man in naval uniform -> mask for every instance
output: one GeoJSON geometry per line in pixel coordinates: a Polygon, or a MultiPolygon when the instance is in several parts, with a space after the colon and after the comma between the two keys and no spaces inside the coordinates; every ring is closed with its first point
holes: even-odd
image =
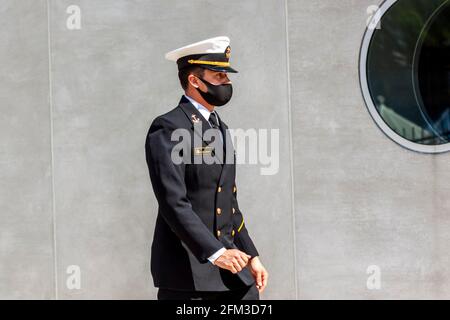
{"type": "Polygon", "coordinates": [[[229,60],[231,52],[229,38],[222,36],[198,42],[166,53],[166,59],[177,62],[179,80],[185,93],[174,109],[154,119],[147,134],[145,149],[151,182],[159,206],[151,252],[151,271],[155,287],[158,287],[158,299],[257,300],[267,284],[268,274],[259,258],[259,254],[250,236],[237,200],[235,153],[227,126],[219,116],[215,109],[227,103],[232,97],[232,85],[226,73],[238,73],[230,65],[229,60]],[[190,134],[188,139],[180,139],[186,132],[190,134]]]}

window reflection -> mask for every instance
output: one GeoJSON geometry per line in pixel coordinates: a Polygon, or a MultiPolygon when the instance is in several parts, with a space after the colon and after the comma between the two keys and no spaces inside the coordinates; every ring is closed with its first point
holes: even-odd
{"type": "Polygon", "coordinates": [[[367,79],[371,95],[378,112],[388,126],[399,135],[413,142],[426,145],[436,145],[448,143],[450,138],[450,5],[449,0],[398,0],[384,15],[381,20],[381,29],[375,31],[369,47],[367,59],[367,79]]]}

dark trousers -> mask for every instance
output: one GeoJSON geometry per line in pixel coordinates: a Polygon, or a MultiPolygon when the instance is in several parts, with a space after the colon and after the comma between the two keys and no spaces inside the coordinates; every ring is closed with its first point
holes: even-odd
{"type": "Polygon", "coordinates": [[[259,294],[258,290],[255,285],[249,287],[245,287],[241,289],[235,289],[228,291],[219,292],[213,291],[185,291],[175,290],[171,289],[159,288],[157,296],[158,300],[219,300],[221,301],[226,300],[230,301],[237,300],[259,300],[259,294]]]}

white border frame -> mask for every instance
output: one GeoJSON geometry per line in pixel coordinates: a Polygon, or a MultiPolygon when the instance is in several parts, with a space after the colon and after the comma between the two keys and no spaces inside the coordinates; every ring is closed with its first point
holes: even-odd
{"type": "MultiPolygon", "coordinates": [[[[439,145],[426,145],[415,143],[404,138],[391,129],[380,116],[373,102],[368,85],[367,76],[367,59],[369,46],[376,28],[371,28],[367,27],[363,37],[359,59],[359,75],[360,85],[365,104],[372,118],[383,133],[387,135],[392,140],[401,146],[410,150],[422,153],[433,154],[448,152],[450,151],[450,143],[447,143],[439,145]]],[[[398,0],[385,0],[379,7],[378,16],[381,19],[384,15],[398,0]]],[[[375,14],[373,19],[377,18],[375,14]]]]}

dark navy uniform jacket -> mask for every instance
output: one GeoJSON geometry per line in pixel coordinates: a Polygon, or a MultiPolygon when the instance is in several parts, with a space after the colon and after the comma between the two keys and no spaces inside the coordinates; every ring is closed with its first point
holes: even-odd
{"type": "MultiPolygon", "coordinates": [[[[195,134],[207,151],[211,141],[199,139],[210,126],[198,110],[183,96],[176,108],[156,118],[152,123],[148,133],[145,146],[147,163],[152,184],[159,206],[151,251],[151,271],[155,287],[199,291],[224,291],[254,284],[254,279],[248,267],[235,274],[212,264],[207,258],[223,247],[229,249],[236,248],[253,257],[259,254],[248,233],[237,200],[235,150],[229,146],[224,147],[226,153],[233,153],[233,163],[198,164],[193,161],[183,161],[178,164],[172,161],[171,155],[179,140],[172,141],[171,135],[174,130],[182,128],[188,130],[193,138],[195,134]],[[200,119],[202,123],[201,130],[194,123],[198,124],[200,119]]],[[[220,126],[223,136],[231,140],[228,128],[219,118],[220,126]]],[[[197,156],[199,150],[192,144],[191,160],[197,156]]]]}

